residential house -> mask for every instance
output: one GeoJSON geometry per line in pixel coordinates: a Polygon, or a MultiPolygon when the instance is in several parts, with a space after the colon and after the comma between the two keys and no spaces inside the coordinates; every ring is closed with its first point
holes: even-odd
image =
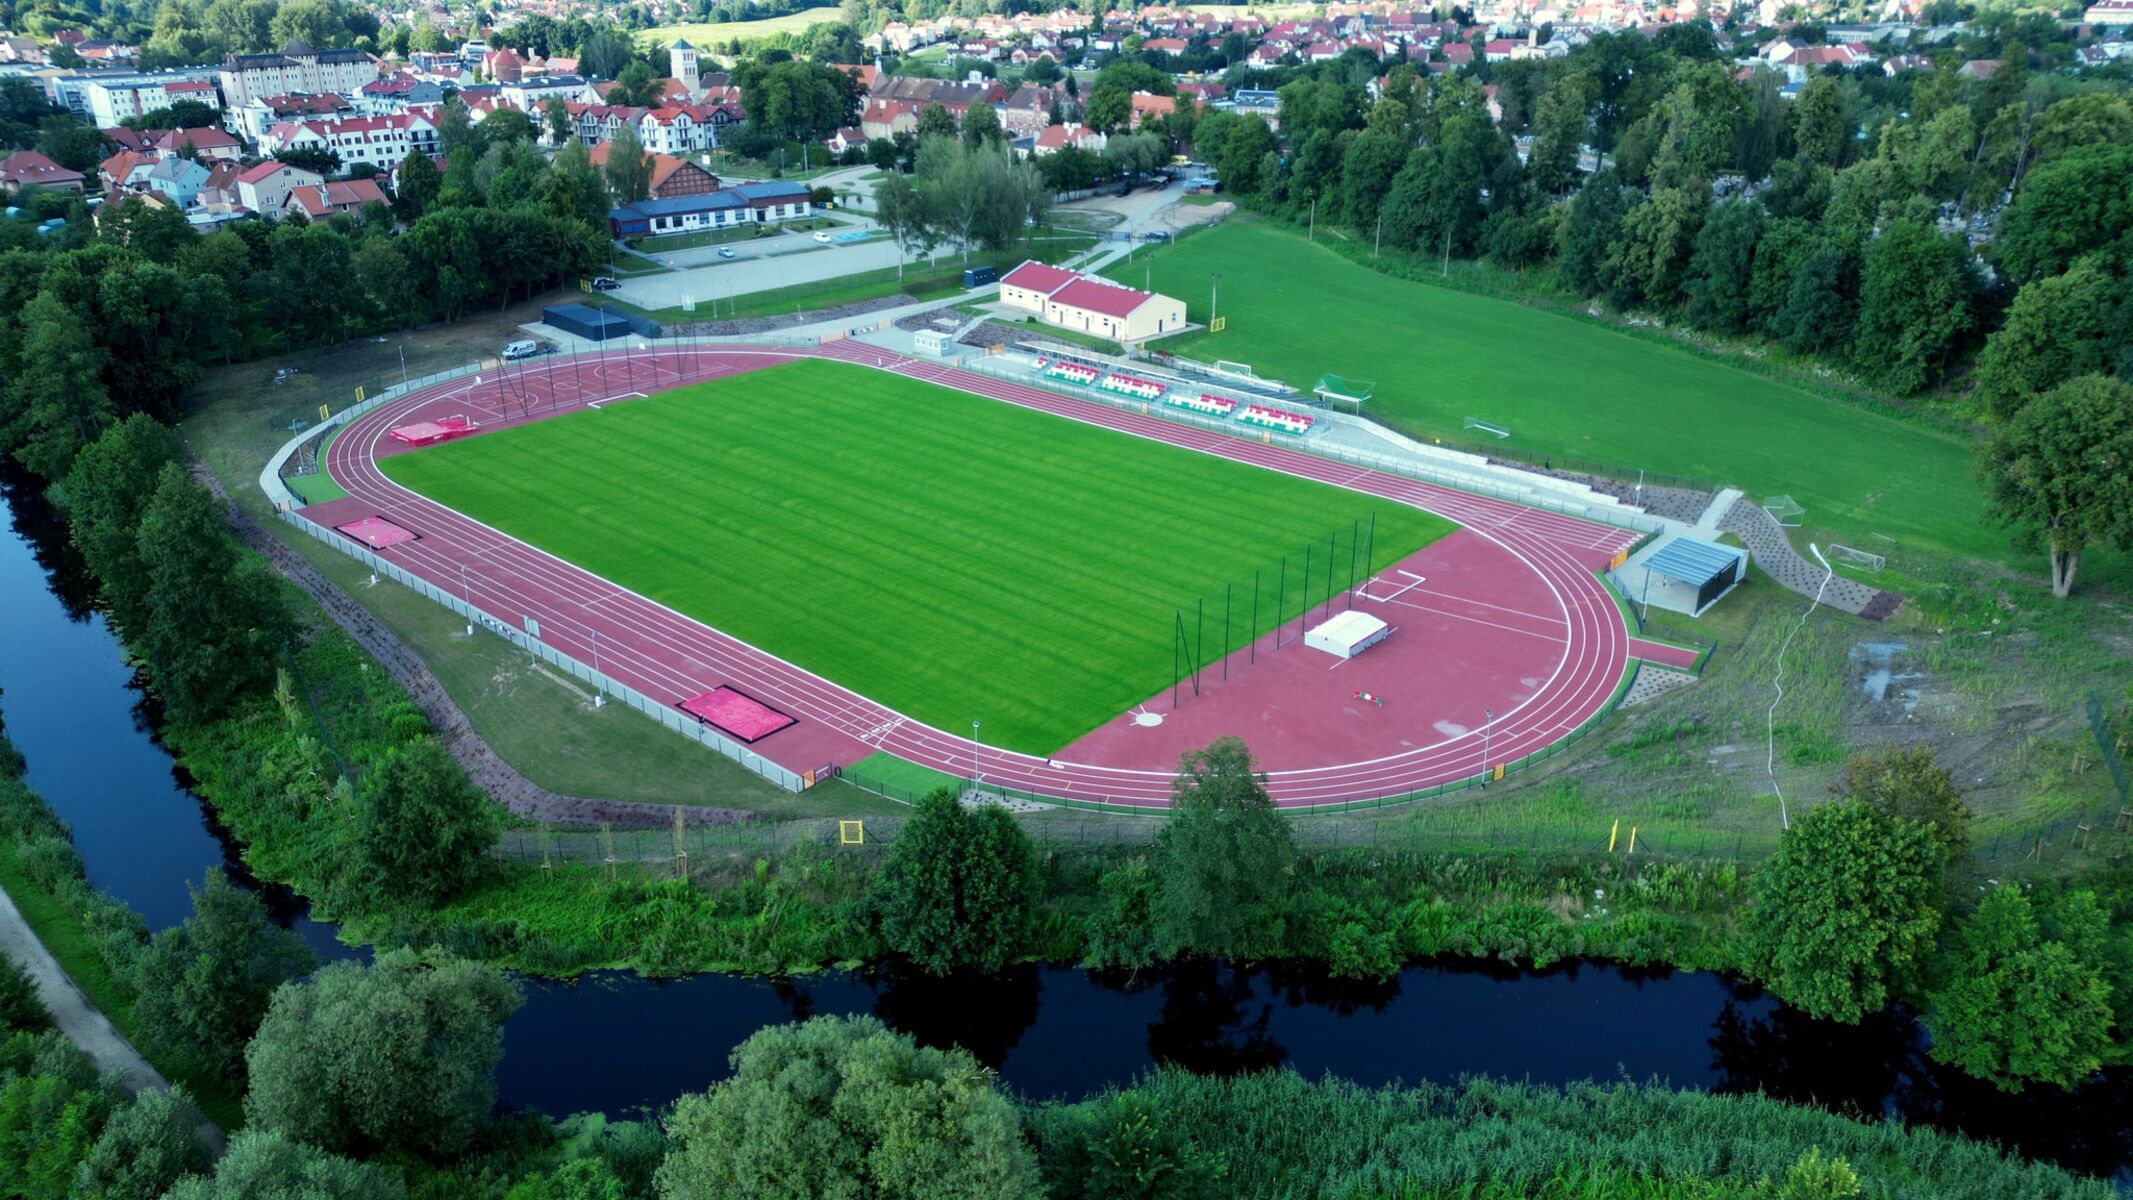
{"type": "Polygon", "coordinates": [[[213,126],[169,130],[154,142],[154,150],[161,156],[176,156],[185,154],[189,146],[193,156],[205,160],[221,160],[236,161],[242,157],[243,142],[221,129],[213,126]]]}
{"type": "Polygon", "coordinates": [[[864,150],[871,141],[860,127],[849,127],[838,131],[824,142],[832,154],[842,156],[854,149],[864,150]]]}
{"type": "Polygon", "coordinates": [[[404,159],[409,152],[438,153],[439,130],[426,113],[412,111],[382,116],[353,116],[276,124],[259,142],[260,152],[273,157],[291,149],[326,151],[336,154],[344,168],[365,165],[383,169],[404,159]]]}
{"type": "Polygon", "coordinates": [[[198,194],[207,183],[210,175],[209,168],[196,161],[173,155],[162,159],[146,174],[144,181],[146,189],[162,195],[182,210],[192,206],[198,194]]]}
{"type": "Polygon", "coordinates": [[[121,150],[101,162],[98,173],[105,191],[113,194],[136,190],[145,185],[145,176],[160,162],[157,156],[132,150],[121,150]]]}
{"type": "Polygon", "coordinates": [[[544,101],[552,97],[568,102],[582,100],[587,89],[588,81],[576,75],[557,75],[508,80],[499,79],[498,84],[503,102],[532,116],[538,115],[544,101]]]}
{"type": "Polygon", "coordinates": [[[260,215],[275,218],[280,215],[290,193],[298,187],[319,185],[324,178],[317,173],[269,159],[240,173],[236,182],[238,200],[242,207],[260,215]]]}
{"type": "Polygon", "coordinates": [[[374,179],[354,179],[342,181],[329,181],[295,187],[290,191],[281,212],[283,216],[299,210],[312,220],[321,220],[340,213],[358,212],[370,203],[387,204],[388,200],[374,179]]]}
{"type": "Polygon", "coordinates": [[[997,106],[1001,126],[1011,139],[1034,135],[1048,125],[1054,105],[1063,104],[1064,98],[1062,93],[1052,88],[1025,84],[997,106]]]}
{"type": "Polygon", "coordinates": [[[49,190],[81,193],[84,189],[84,177],[82,173],[61,166],[47,157],[33,150],[21,150],[0,160],[0,189],[12,197],[24,188],[34,186],[49,190]]]}
{"type": "MultiPolygon", "coordinates": [[[[652,166],[649,182],[650,197],[656,199],[671,199],[679,196],[708,194],[720,190],[721,182],[717,176],[694,161],[666,154],[651,154],[652,166]]],[[[594,167],[604,168],[607,164],[613,143],[607,143],[590,150],[589,159],[594,167]]]]}
{"type": "Polygon", "coordinates": [[[1070,145],[1099,155],[1109,139],[1101,132],[1076,123],[1069,123],[1064,125],[1048,126],[1037,134],[1031,150],[1033,156],[1040,157],[1054,153],[1070,145]]]}
{"type": "Polygon", "coordinates": [[[1145,123],[1163,121],[1177,110],[1177,101],[1175,97],[1136,91],[1130,95],[1131,111],[1129,125],[1130,129],[1138,129],[1145,123]]]}

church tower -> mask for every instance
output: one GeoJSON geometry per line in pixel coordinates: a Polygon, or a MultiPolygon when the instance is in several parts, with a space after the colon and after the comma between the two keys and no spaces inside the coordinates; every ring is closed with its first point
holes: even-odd
{"type": "Polygon", "coordinates": [[[694,97],[701,93],[697,50],[684,39],[677,39],[670,47],[670,76],[676,80],[694,97]]]}

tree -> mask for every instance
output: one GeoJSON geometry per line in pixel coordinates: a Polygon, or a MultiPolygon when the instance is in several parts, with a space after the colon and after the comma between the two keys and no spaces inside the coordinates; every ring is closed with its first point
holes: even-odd
{"type": "Polygon", "coordinates": [[[887,945],[934,975],[967,968],[994,974],[1023,952],[1030,937],[1039,887],[1036,859],[1027,837],[1004,808],[989,804],[967,809],[953,792],[943,787],[922,798],[898,837],[868,896],[868,907],[887,945]]]}
{"type": "Polygon", "coordinates": [[[516,987],[494,968],[441,954],[399,949],[382,952],[369,967],[348,961],[329,964],[305,982],[286,984],[275,993],[267,1017],[246,1053],[250,1082],[245,1108],[249,1126],[333,1151],[405,1150],[434,1155],[453,1155],[467,1147],[495,1104],[494,1071],[502,1053],[502,1024],[522,1002],[516,987]]]}
{"type": "Polygon", "coordinates": [[[1816,241],[1798,262],[1783,302],[1768,324],[1787,347],[1796,352],[1840,352],[1853,343],[1857,317],[1858,291],[1856,258],[1846,243],[1827,239],[1816,241]]]}
{"type": "Polygon", "coordinates": [[[997,113],[988,103],[972,103],[966,108],[961,127],[961,135],[966,144],[973,146],[1004,143],[1006,138],[997,113]]]}
{"type": "Polygon", "coordinates": [[[1931,830],[1913,822],[1887,816],[1868,803],[1839,799],[1812,810],[1785,832],[1773,857],[1751,880],[1752,904],[1744,919],[1744,947],[1753,974],[1782,999],[1814,1017],[1849,1022],[1887,1006],[1895,986],[1912,976],[1929,950],[1942,916],[1935,903],[1945,857],[1931,830]]]}
{"type": "Polygon", "coordinates": [[[1534,123],[1534,141],[1528,161],[1529,180],[1541,195],[1552,196],[1566,193],[1579,179],[1580,150],[1589,134],[1590,113],[1596,86],[1591,76],[1581,70],[1562,73],[1539,98],[1534,123]]]}
{"type": "Polygon", "coordinates": [[[1243,741],[1230,736],[1181,757],[1180,773],[1172,788],[1172,815],[1157,838],[1157,872],[1160,882],[1155,908],[1157,939],[1167,956],[1187,951],[1215,954],[1247,954],[1265,944],[1267,931],[1275,925],[1290,891],[1290,875],[1296,855],[1293,832],[1276,809],[1243,741]]]}
{"type": "Polygon", "coordinates": [[[2071,592],[2082,556],[2090,545],[2133,547],[2133,473],[2125,465],[2133,462],[2133,386],[2097,374],[2073,379],[2040,396],[2019,410],[1980,451],[1988,507],[2000,520],[2046,542],[2054,596],[2065,599],[2071,592]]]}
{"type": "Polygon", "coordinates": [[[1610,249],[1605,272],[1611,300],[1620,308],[1640,303],[1669,306],[1679,297],[1684,271],[1708,206],[1706,191],[1663,187],[1629,209],[1622,219],[1619,233],[1610,249]]]}
{"type": "Polygon", "coordinates": [[[550,95],[541,102],[542,118],[549,140],[560,145],[573,139],[575,132],[575,126],[565,101],[559,96],[550,95]]]}
{"type": "Polygon", "coordinates": [[[401,163],[394,203],[396,212],[403,220],[412,221],[422,216],[437,199],[442,187],[442,178],[435,164],[428,155],[412,149],[401,163]]]}
{"type": "Polygon", "coordinates": [[[2133,191],[2125,183],[2133,174],[2133,145],[2081,146],[2054,162],[2038,168],[2029,175],[2002,217],[1993,248],[1999,267],[2019,283],[2061,273],[2076,259],[2111,244],[2133,230],[2133,191]]]}
{"type": "Polygon", "coordinates": [[[0,1035],[43,1030],[50,1026],[50,1015],[41,998],[36,984],[24,966],[10,956],[0,956],[0,1035]]]}
{"type": "Polygon", "coordinates": [[[1959,865],[1968,855],[1971,842],[1970,815],[1950,772],[1939,764],[1931,748],[1919,745],[1854,755],[1847,764],[1839,793],[1871,806],[1889,818],[1910,821],[1929,828],[1940,845],[1948,865],[1959,865]]]}
{"type": "Polygon", "coordinates": [[[392,749],[361,783],[353,843],[372,895],[381,900],[399,899],[433,903],[457,892],[480,874],[486,854],[500,830],[495,808],[433,738],[422,737],[392,749]]]}
{"type": "Polygon", "coordinates": [[[322,146],[294,146],[285,148],[274,155],[277,160],[297,169],[313,172],[326,177],[337,176],[343,164],[340,155],[330,148],[322,146]]]}
{"type": "Polygon", "coordinates": [[[217,714],[235,695],[271,674],[276,659],[291,635],[292,622],[275,583],[261,563],[244,561],[214,500],[174,463],[164,465],[138,525],[138,554],[147,582],[143,595],[144,622],[132,635],[146,662],[148,680],[173,717],[188,722],[217,714]]]}
{"type": "Polygon", "coordinates": [[[606,180],[616,202],[622,204],[645,200],[649,195],[653,161],[644,149],[633,127],[624,124],[609,143],[605,170],[606,180]]]}
{"type": "Polygon", "coordinates": [[[662,93],[661,80],[645,61],[634,61],[621,69],[606,97],[607,103],[640,107],[655,107],[659,101],[662,93]]]}
{"type": "Polygon", "coordinates": [[[922,108],[914,131],[922,145],[928,137],[957,137],[960,131],[953,115],[946,107],[936,102],[930,102],[922,108]]]}
{"type": "Polygon", "coordinates": [[[929,255],[939,240],[925,197],[907,176],[893,172],[885,177],[875,192],[877,222],[888,231],[899,248],[899,282],[904,264],[914,251],[929,255]]]}
{"type": "Polygon", "coordinates": [[[19,314],[19,369],[0,388],[0,441],[28,470],[50,481],[66,474],[80,448],[94,440],[116,414],[101,376],[108,357],[79,313],[48,289],[38,293],[19,314]]]}
{"type": "Polygon", "coordinates": [[[204,1118],[181,1085],[165,1089],[142,1090],[133,1104],[114,1112],[79,1169],[76,1194],[84,1200],[157,1200],[187,1175],[204,1173],[213,1167],[213,1158],[198,1134],[204,1118]]]}
{"type": "Polygon", "coordinates": [[[2037,395],[2075,376],[2101,372],[2107,367],[2105,313],[2114,283],[2094,256],[2076,263],[2065,274],[2032,280],[2019,290],[2002,328],[1988,338],[1976,364],[1974,398],[1985,411],[2005,421],[2037,395]]]}
{"type": "Polygon", "coordinates": [[[1737,334],[1747,326],[1755,254],[1763,223],[1761,209],[1752,201],[1734,198],[1719,205],[1698,233],[1686,272],[1685,290],[1688,300],[1686,314],[1691,321],[1704,329],[1737,334]]]}
{"type": "Polygon", "coordinates": [[[1850,140],[1845,118],[1846,101],[1838,79],[1829,75],[1818,75],[1808,81],[1792,104],[1793,139],[1801,160],[1832,168],[1842,165],[1842,157],[1850,140]]]}
{"type": "Polygon", "coordinates": [[[371,312],[379,319],[410,327],[419,319],[420,311],[413,270],[399,246],[387,237],[365,238],[357,247],[353,256],[354,277],[369,300],[371,312]]]}
{"type": "Polygon", "coordinates": [[[312,971],[315,962],[307,946],[271,920],[255,894],[232,886],[220,870],[209,870],[203,888],[192,891],[193,912],[181,925],[158,932],[144,953],[136,970],[136,1018],[151,1043],[208,1065],[225,1077],[243,1071],[245,1046],[264,1019],[272,994],[280,985],[312,971]]]}
{"type": "Polygon", "coordinates": [[[2107,919],[2089,892],[2076,891],[2037,902],[2018,885],[2002,885],[1988,890],[1975,912],[1956,926],[1953,948],[1944,967],[1948,982],[1929,996],[1924,1022],[1932,1037],[1931,1056],[2012,1093],[2033,1080],[2071,1089],[2097,1072],[2113,1052],[2111,987],[2100,968],[2110,936],[2107,919]]]}
{"type": "Polygon", "coordinates": [[[1241,196],[1255,195],[1271,181],[1263,169],[1264,162],[1274,153],[1276,144],[1272,131],[1263,119],[1256,114],[1248,114],[1236,122],[1225,138],[1219,154],[1218,179],[1228,191],[1241,196]]]}
{"type": "Polygon", "coordinates": [[[732,1053],[733,1077],[679,1101],[666,1125],[672,1148],[656,1173],[656,1190],[662,1200],[744,1195],[766,1200],[801,1200],[829,1196],[865,1196],[885,1200],[986,1200],[1040,1196],[1036,1167],[1014,1108],[966,1050],[922,1048],[868,1016],[822,1018],[758,1030],[732,1053]]]}
{"type": "Polygon", "coordinates": [[[500,107],[493,110],[480,121],[479,128],[485,147],[493,147],[501,143],[532,142],[540,132],[529,115],[514,108],[500,107]]]}
{"type": "Polygon", "coordinates": [[[148,577],[139,555],[138,528],[143,510],[164,467],[185,461],[184,448],[169,426],[139,412],[114,425],[77,454],[64,489],[69,537],[97,582],[110,614],[123,631],[143,627],[148,577]]]}
{"type": "Polygon", "coordinates": [[[214,1165],[213,1176],[192,1175],[170,1190],[165,1200],[406,1200],[405,1184],[384,1168],[350,1160],[296,1141],[281,1132],[248,1128],[232,1138],[228,1151],[214,1165]]]}
{"type": "Polygon", "coordinates": [[[1976,287],[1967,245],[1961,238],[1944,236],[1932,227],[1908,220],[1890,221],[1866,248],[1861,268],[1860,305],[1854,345],[1854,360],[1867,375],[1898,393],[1914,393],[1938,382],[1948,369],[1962,336],[1974,324],[1971,303],[1976,287]]]}
{"type": "Polygon", "coordinates": [[[1570,203],[1568,217],[1561,224],[1561,241],[1558,253],[1559,270],[1564,282],[1582,296],[1591,296],[1606,287],[1608,250],[1618,235],[1628,206],[1623,188],[1613,170],[1604,169],[1591,176],[1570,203]]]}

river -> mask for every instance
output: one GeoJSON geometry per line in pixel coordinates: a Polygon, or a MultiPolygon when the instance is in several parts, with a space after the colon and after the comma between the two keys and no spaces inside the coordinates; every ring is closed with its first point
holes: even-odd
{"type": "MultiPolygon", "coordinates": [[[[2133,1138],[2121,1116],[2128,1089],[2124,1071],[2074,1093],[2038,1088],[2013,1098],[1925,1061],[1914,1021],[1891,1012],[1850,1027],[1804,1018],[1749,985],[1717,975],[1575,962],[1541,972],[1472,961],[1417,964],[1384,984],[1338,981],[1305,964],[1237,966],[1201,961],[1121,979],[1061,967],[1025,965],[992,977],[941,980],[885,969],[784,980],[710,974],[662,982],[606,971],[569,983],[525,980],[526,1006],[508,1022],[498,1092],[505,1107],[624,1114],[661,1105],[723,1077],[730,1050],[757,1028],[814,1014],[871,1012],[928,1044],[963,1044],[1025,1095],[1079,1097],[1167,1062],[1210,1072],[1287,1065],[1313,1078],[1328,1072],[1368,1084],[1454,1079],[1470,1072],[1553,1084],[1585,1079],[1662,1080],[1680,1087],[1755,1093],[1953,1127],[2082,1169],[2133,1180],[2133,1138]]],[[[49,509],[16,481],[0,478],[11,521],[0,541],[0,690],[8,732],[28,760],[28,781],[70,825],[92,881],[140,910],[154,929],[177,923],[190,910],[186,886],[219,865],[253,888],[232,843],[155,738],[155,718],[105,621],[90,607],[82,576],[49,509]]],[[[272,912],[327,957],[358,956],[282,888],[261,888],[272,912]]]]}

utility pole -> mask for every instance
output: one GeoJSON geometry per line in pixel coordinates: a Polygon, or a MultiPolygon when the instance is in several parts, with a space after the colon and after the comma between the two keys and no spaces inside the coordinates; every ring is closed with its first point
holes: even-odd
{"type": "Polygon", "coordinates": [[[1220,272],[1211,273],[1210,322],[1210,326],[1218,315],[1218,292],[1220,272]]]}
{"type": "Polygon", "coordinates": [[[1492,771],[1491,762],[1490,746],[1494,715],[1492,710],[1485,708],[1484,747],[1482,770],[1482,787],[1486,789],[1490,781],[1490,776],[1492,771]]]}
{"type": "Polygon", "coordinates": [[[1382,233],[1382,214],[1380,213],[1376,221],[1373,246],[1373,258],[1377,258],[1381,247],[1382,233]]]}

